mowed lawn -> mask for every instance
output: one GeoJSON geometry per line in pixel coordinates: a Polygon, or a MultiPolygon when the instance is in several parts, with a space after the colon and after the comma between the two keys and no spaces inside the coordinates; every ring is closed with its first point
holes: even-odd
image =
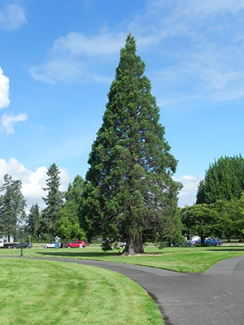
{"type": "Polygon", "coordinates": [[[16,325],[27,324],[37,325],[92,324],[122,324],[148,324],[157,325],[164,324],[160,312],[152,298],[138,285],[131,280],[117,273],[83,265],[79,265],[52,261],[48,261],[7,258],[0,258],[0,311],[0,325],[12,324],[16,325]]]}
{"type": "MultiPolygon", "coordinates": [[[[190,273],[203,272],[210,268],[214,264],[222,260],[237,256],[244,255],[244,246],[239,246],[231,247],[227,246],[215,247],[170,247],[160,250],[156,247],[150,246],[145,247],[145,254],[127,257],[121,255],[118,250],[114,249],[113,251],[103,252],[98,246],[92,246],[82,249],[52,249],[34,248],[27,250],[23,250],[24,256],[62,258],[85,259],[101,260],[110,262],[134,264],[147,266],[166,269],[181,272],[188,272],[190,273]]],[[[20,250],[7,249],[0,249],[0,255],[20,255],[20,250]]]]}

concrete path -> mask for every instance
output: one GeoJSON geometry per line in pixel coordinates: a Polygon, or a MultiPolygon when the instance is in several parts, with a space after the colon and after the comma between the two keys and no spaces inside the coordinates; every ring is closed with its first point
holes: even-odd
{"type": "Polygon", "coordinates": [[[108,269],[122,274],[130,278],[136,282],[148,292],[156,302],[162,313],[166,325],[244,325],[244,256],[240,256],[223,261],[216,264],[205,273],[185,274],[159,269],[127,264],[109,263],[109,262],[85,260],[77,260],[54,258],[40,258],[42,259],[75,263],[88,265],[108,269]]]}

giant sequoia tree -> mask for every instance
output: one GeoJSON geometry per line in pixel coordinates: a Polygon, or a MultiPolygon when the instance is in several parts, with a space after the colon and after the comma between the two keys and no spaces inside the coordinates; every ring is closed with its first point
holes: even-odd
{"type": "Polygon", "coordinates": [[[176,171],[177,160],[169,153],[170,147],[164,138],[164,128],[159,122],[159,109],[154,98],[151,94],[151,83],[144,74],[145,64],[136,53],[136,45],[133,36],[128,34],[125,47],[121,49],[119,66],[116,70],[115,80],[112,82],[103,119],[103,123],[97,134],[97,138],[93,144],[89,160],[90,167],[86,176],[86,182],[83,193],[83,203],[81,213],[81,221],[85,222],[88,231],[92,231],[93,235],[98,234],[115,241],[120,238],[127,241],[125,254],[131,254],[143,252],[143,242],[147,235],[154,239],[162,240],[164,236],[169,235],[173,224],[177,205],[177,195],[181,185],[173,180],[172,175],[176,171]]]}
{"type": "Polygon", "coordinates": [[[201,181],[198,188],[196,204],[206,203],[208,204],[216,202],[218,200],[230,200],[235,198],[240,200],[241,195],[244,190],[244,160],[240,154],[239,156],[229,157],[222,157],[209,166],[209,167],[205,174],[204,180],[201,181]]]}

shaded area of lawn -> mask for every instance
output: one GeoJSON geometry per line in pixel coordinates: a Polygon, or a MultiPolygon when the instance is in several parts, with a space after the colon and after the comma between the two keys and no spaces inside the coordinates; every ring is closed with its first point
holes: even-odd
{"type": "MultiPolygon", "coordinates": [[[[98,248],[80,249],[38,249],[24,250],[24,256],[46,257],[57,258],[66,258],[100,260],[110,262],[132,264],[148,266],[157,268],[161,268],[181,272],[186,272],[190,273],[203,272],[210,268],[214,264],[225,259],[237,256],[244,255],[244,246],[236,247],[178,247],[180,248],[173,247],[165,248],[161,250],[155,247],[145,247],[145,254],[142,254],[134,256],[121,256],[118,250],[116,250],[105,252],[98,248]]],[[[0,254],[13,255],[17,255],[20,253],[15,250],[4,250],[6,252],[0,251],[0,254]]]]}
{"type": "Polygon", "coordinates": [[[88,266],[49,261],[14,259],[0,258],[0,264],[1,271],[0,276],[1,289],[0,306],[0,324],[4,325],[21,324],[63,325],[72,324],[115,324],[119,325],[126,324],[146,324],[151,325],[158,324],[163,324],[161,313],[152,299],[141,287],[131,280],[120,274],[106,270],[102,270],[88,266]]]}

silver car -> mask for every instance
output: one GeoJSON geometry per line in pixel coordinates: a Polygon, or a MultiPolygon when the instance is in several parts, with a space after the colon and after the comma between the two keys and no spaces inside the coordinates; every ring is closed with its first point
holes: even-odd
{"type": "MultiPolygon", "coordinates": [[[[55,241],[52,241],[48,243],[43,245],[43,248],[55,248],[55,241]]],[[[61,243],[59,243],[59,247],[61,247],[61,243]]]]}
{"type": "Polygon", "coordinates": [[[196,246],[196,242],[192,240],[186,240],[184,244],[184,246],[196,246]]]}

